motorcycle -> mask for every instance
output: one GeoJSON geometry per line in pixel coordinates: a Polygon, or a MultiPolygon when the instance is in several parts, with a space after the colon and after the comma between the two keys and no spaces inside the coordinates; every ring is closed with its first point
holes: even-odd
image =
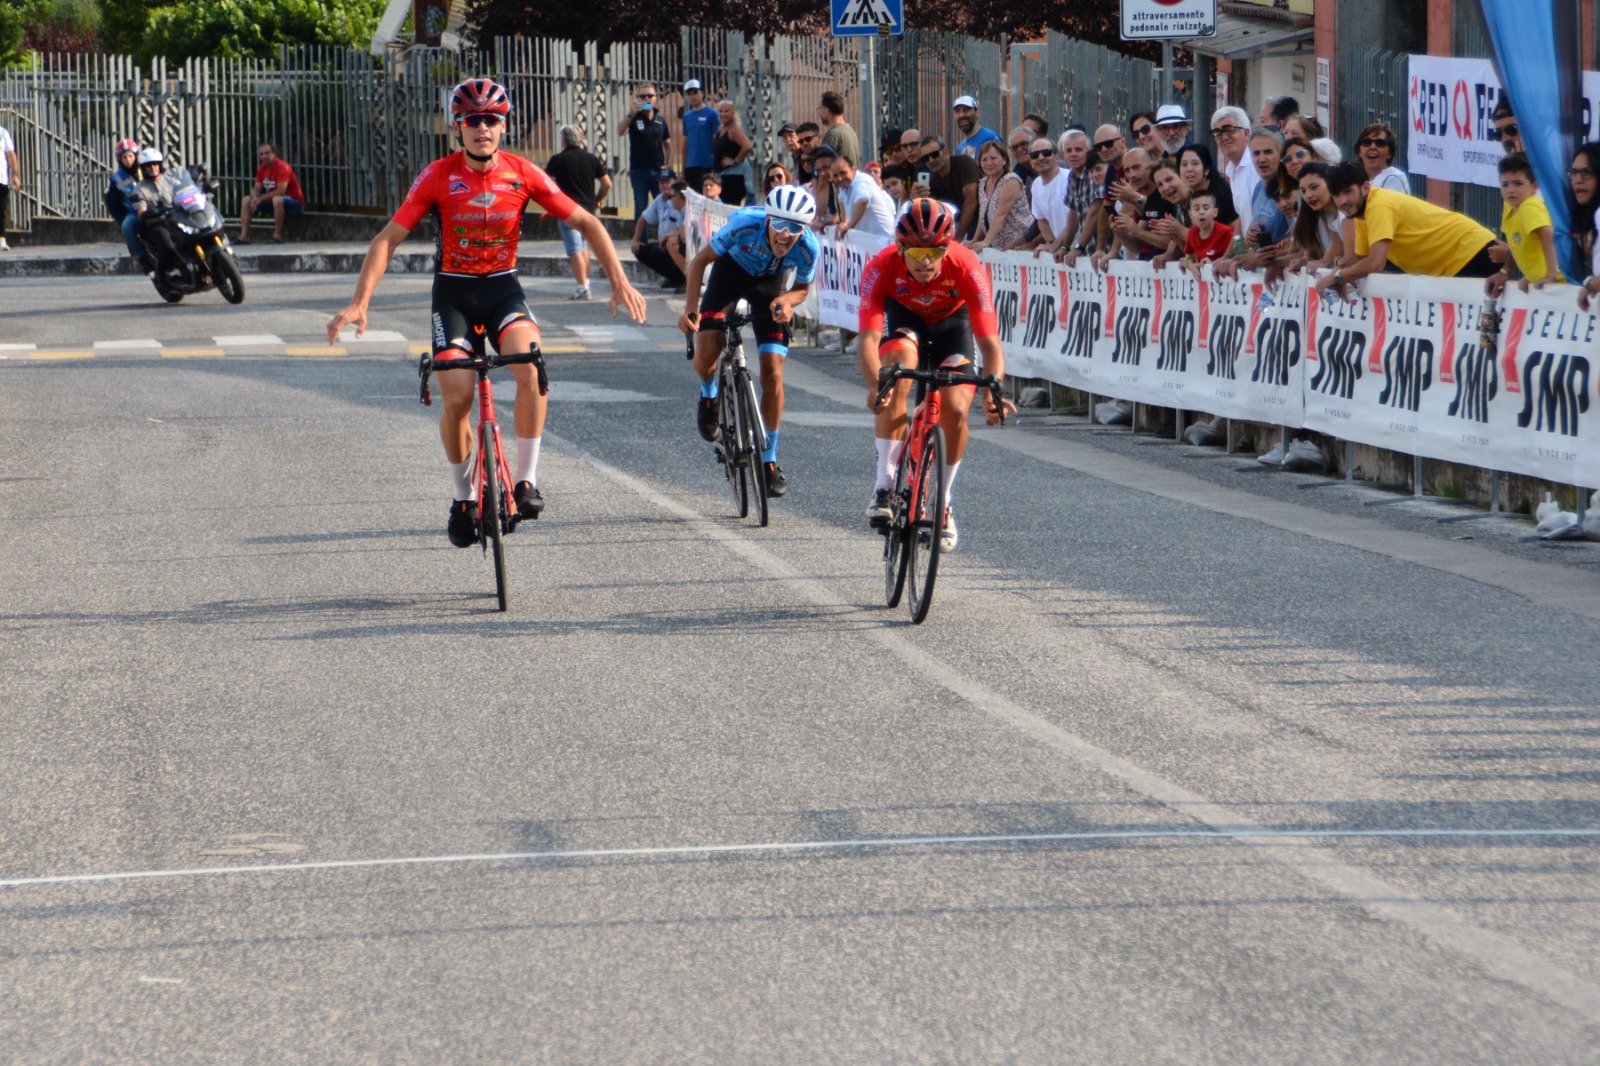
{"type": "Polygon", "coordinates": [[[218,186],[208,180],[203,168],[197,168],[198,178],[191,175],[187,168],[179,167],[170,172],[175,187],[171,204],[163,204],[151,209],[158,212],[157,223],[165,226],[177,253],[177,263],[156,270],[152,279],[157,291],[168,303],[178,303],[185,296],[216,288],[230,304],[239,304],[245,299],[244,283],[230,243],[224,231],[224,219],[214,202],[218,186]]]}

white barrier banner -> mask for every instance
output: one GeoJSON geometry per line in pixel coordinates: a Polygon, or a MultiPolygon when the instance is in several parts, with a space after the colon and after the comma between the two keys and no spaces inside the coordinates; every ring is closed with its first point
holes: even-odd
{"type": "Polygon", "coordinates": [[[709,243],[710,239],[729,219],[735,208],[717,201],[707,199],[698,193],[689,190],[686,194],[685,221],[685,260],[691,260],[709,243]]]}
{"type": "Polygon", "coordinates": [[[1487,436],[1492,441],[1493,465],[1497,468],[1585,487],[1600,487],[1600,382],[1596,381],[1595,358],[1600,348],[1600,317],[1577,310],[1572,286],[1560,286],[1524,294],[1511,289],[1503,304],[1501,348],[1473,399],[1487,396],[1487,436]]]}
{"type": "MultiPolygon", "coordinates": [[[[1500,144],[1488,138],[1493,125],[1490,117],[1504,93],[1490,60],[1410,55],[1408,66],[1408,106],[1407,169],[1412,173],[1444,180],[1499,188],[1497,165],[1503,154],[1500,144]]],[[[1582,74],[1583,114],[1587,133],[1580,140],[1593,141],[1600,132],[1600,73],[1588,70],[1582,74]]],[[[1359,131],[1351,130],[1346,135],[1352,137],[1359,131]]]]}
{"type": "Polygon", "coordinates": [[[817,273],[812,293],[816,303],[816,319],[824,324],[852,331],[857,330],[859,324],[860,282],[866,263],[889,243],[886,239],[873,235],[848,232],[842,241],[831,235],[820,236],[820,255],[817,273]]]}

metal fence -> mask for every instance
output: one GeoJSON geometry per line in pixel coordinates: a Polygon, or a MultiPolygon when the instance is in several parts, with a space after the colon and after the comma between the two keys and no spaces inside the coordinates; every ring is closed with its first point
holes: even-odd
{"type": "MultiPolygon", "coordinates": [[[[465,77],[484,74],[505,81],[515,104],[506,138],[509,149],[543,163],[556,149],[560,124],[583,127],[591,148],[614,168],[627,168],[627,137],[618,130],[632,111],[633,90],[643,80],[655,83],[664,114],[676,115],[685,78],[700,78],[709,101],[731,98],[754,144],[753,163],[787,159],[776,130],[785,122],[815,119],[825,90],[842,94],[847,120],[863,135],[893,126],[957,136],[949,103],[963,93],[978,97],[986,125],[1005,123],[1005,57],[999,43],[925,30],[873,42],[878,99],[866,102],[862,80],[867,45],[859,39],[750,35],[724,30],[686,28],[677,44],[618,43],[608,47],[537,38],[500,41],[491,51],[410,49],[378,59],[352,49],[287,45],[271,60],[196,58],[176,67],[158,59],[144,70],[127,56],[36,54],[23,69],[0,72],[0,124],[12,130],[28,181],[11,203],[14,228],[28,230],[34,216],[99,217],[114,141],[126,136],[163,149],[175,165],[204,165],[222,184],[224,206],[236,204],[253,181],[256,145],[269,140],[295,169],[312,209],[384,214],[396,208],[414,174],[426,163],[455,149],[442,114],[449,89],[465,77]]],[[[1066,115],[1101,95],[1122,114],[1148,76],[1104,49],[1054,36],[1049,99],[1060,101],[1066,115]]]]}

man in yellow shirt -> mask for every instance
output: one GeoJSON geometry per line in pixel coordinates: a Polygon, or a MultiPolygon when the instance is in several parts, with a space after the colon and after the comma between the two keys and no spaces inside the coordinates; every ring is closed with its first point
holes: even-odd
{"type": "Polygon", "coordinates": [[[1325,179],[1336,206],[1345,215],[1347,232],[1353,229],[1353,239],[1345,242],[1357,258],[1316,281],[1318,291],[1333,287],[1343,296],[1346,283],[1382,271],[1390,261],[1407,273],[1427,276],[1487,278],[1497,270],[1488,253],[1495,235],[1465,215],[1435,206],[1419,198],[1380,188],[1371,188],[1363,169],[1352,164],[1339,164],[1325,179]]]}
{"type": "MultiPolygon", "coordinates": [[[[1530,163],[1525,154],[1515,151],[1500,160],[1498,168],[1504,204],[1501,227],[1516,267],[1523,277],[1524,291],[1529,283],[1537,287],[1562,282],[1553,237],[1553,228],[1547,206],[1543,200],[1530,163]]],[[[1499,297],[1511,275],[1504,266],[1487,280],[1486,291],[1492,296],[1499,297]]]]}

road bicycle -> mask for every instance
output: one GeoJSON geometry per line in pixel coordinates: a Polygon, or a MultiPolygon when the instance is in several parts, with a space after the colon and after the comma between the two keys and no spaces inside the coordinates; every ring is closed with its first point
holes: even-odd
{"type": "Polygon", "coordinates": [[[449,357],[422,356],[419,367],[421,403],[431,407],[430,373],[447,370],[470,369],[476,371],[479,415],[473,476],[480,510],[478,538],[486,555],[492,555],[499,611],[508,610],[508,583],[503,538],[515,529],[521,518],[512,497],[511,471],[503,452],[500,431],[496,417],[489,371],[497,367],[530,364],[535,367],[539,392],[543,395],[548,393],[548,380],[541,352],[535,346],[530,352],[491,355],[481,351],[449,357]]]}
{"type": "Polygon", "coordinates": [[[940,421],[942,409],[940,387],[970,385],[989,389],[995,405],[1004,421],[1004,402],[1001,383],[996,377],[941,369],[926,371],[896,365],[880,367],[878,397],[880,405],[900,379],[916,381],[915,408],[902,444],[891,496],[889,522],[879,531],[885,536],[884,553],[886,606],[896,608],[909,584],[911,620],[916,625],[924,621],[929,611],[941,553],[941,536],[945,522],[946,441],[940,421]]]}
{"type": "MultiPolygon", "coordinates": [[[[765,528],[769,522],[766,468],[762,456],[767,446],[767,434],[763,422],[754,382],[744,355],[742,328],[751,322],[749,304],[741,298],[722,322],[726,339],[715,370],[718,386],[717,414],[720,433],[714,455],[723,468],[734,495],[740,519],[749,516],[754,505],[757,524],[765,528]]],[[[686,356],[692,360],[694,352],[694,336],[689,335],[686,356]]]]}

